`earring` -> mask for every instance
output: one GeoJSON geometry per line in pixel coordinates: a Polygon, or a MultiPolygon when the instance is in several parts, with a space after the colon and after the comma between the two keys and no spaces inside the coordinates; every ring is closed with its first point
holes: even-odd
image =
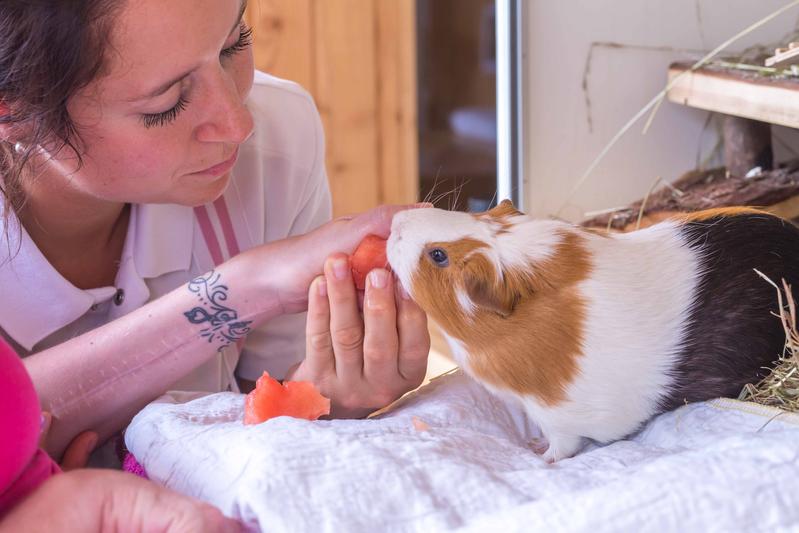
{"type": "Polygon", "coordinates": [[[22,154],[25,150],[25,149],[24,145],[20,142],[16,142],[14,145],[14,151],[18,154],[22,154]]]}

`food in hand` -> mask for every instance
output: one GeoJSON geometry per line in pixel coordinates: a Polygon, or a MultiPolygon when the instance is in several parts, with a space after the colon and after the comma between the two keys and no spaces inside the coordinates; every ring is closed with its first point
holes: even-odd
{"type": "Polygon", "coordinates": [[[245,403],[244,424],[257,424],[278,416],[287,416],[311,420],[315,420],[322,416],[330,413],[330,400],[321,395],[311,382],[290,381],[282,384],[264,372],[262,376],[257,380],[255,389],[246,396],[245,403]]]}
{"type": "Polygon", "coordinates": [[[386,255],[386,240],[374,235],[367,235],[361,242],[353,254],[350,259],[353,278],[357,289],[364,290],[366,277],[371,270],[377,268],[388,268],[388,263],[386,255]]]}

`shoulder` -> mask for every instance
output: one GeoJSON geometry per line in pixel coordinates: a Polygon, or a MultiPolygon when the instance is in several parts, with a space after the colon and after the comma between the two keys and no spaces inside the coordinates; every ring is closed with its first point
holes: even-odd
{"type": "Polygon", "coordinates": [[[255,126],[252,140],[262,149],[269,149],[276,152],[284,152],[288,155],[295,156],[302,155],[304,160],[319,154],[308,154],[308,148],[316,150],[323,137],[319,115],[313,99],[309,93],[297,83],[275,77],[256,70],[253,87],[246,103],[254,118],[255,126]],[[298,149],[302,150],[301,154],[296,153],[298,149]]]}
{"type": "Polygon", "coordinates": [[[240,148],[239,158],[234,168],[232,186],[224,193],[233,210],[238,210],[257,222],[252,239],[254,244],[288,236],[297,225],[296,220],[309,204],[329,202],[329,196],[324,163],[324,137],[321,119],[311,95],[299,84],[256,71],[252,89],[246,103],[254,119],[254,133],[240,148]]]}
{"type": "Polygon", "coordinates": [[[252,114],[254,122],[254,130],[252,136],[241,146],[243,159],[252,158],[260,162],[280,160],[293,170],[307,174],[312,173],[315,167],[323,164],[324,150],[324,137],[320,117],[313,99],[307,91],[296,83],[256,71],[253,86],[246,104],[252,114]]]}

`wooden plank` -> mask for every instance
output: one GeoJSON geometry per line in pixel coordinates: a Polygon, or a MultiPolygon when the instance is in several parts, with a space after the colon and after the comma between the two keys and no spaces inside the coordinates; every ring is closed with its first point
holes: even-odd
{"type": "MultiPolygon", "coordinates": [[[[668,92],[668,100],[693,107],[795,128],[799,128],[799,84],[783,81],[771,83],[764,79],[737,77],[724,73],[701,69],[683,75],[668,92]]],[[[683,66],[673,65],[669,70],[669,78],[670,82],[679,74],[686,70],[683,66]]]]}
{"type": "Polygon", "coordinates": [[[377,0],[377,86],[379,102],[380,168],[380,203],[409,203],[417,200],[419,191],[416,51],[416,0],[377,0]]]}
{"type": "Polygon", "coordinates": [[[375,3],[361,0],[314,0],[313,5],[315,48],[315,95],[327,135],[327,167],[334,204],[334,215],[365,211],[380,202],[379,163],[378,99],[376,87],[377,71],[375,3]]]}
{"type": "Polygon", "coordinates": [[[249,26],[253,28],[253,47],[256,68],[279,77],[298,82],[313,94],[314,90],[314,51],[312,29],[312,0],[260,0],[256,2],[250,2],[245,15],[245,20],[249,26]]]}
{"type": "Polygon", "coordinates": [[[799,64],[799,43],[795,42],[791,42],[788,49],[777,49],[774,56],[766,59],[765,64],[767,67],[782,68],[789,67],[790,65],[799,64]]]}
{"type": "MultiPolygon", "coordinates": [[[[740,206],[750,206],[764,209],[784,217],[792,219],[799,215],[799,161],[793,161],[780,168],[764,172],[758,176],[749,178],[728,175],[725,168],[717,168],[705,171],[691,171],[669,186],[663,187],[653,192],[646,200],[642,227],[654,223],[675,213],[692,212],[713,208],[740,206]]],[[[643,200],[632,203],[629,207],[604,214],[583,222],[586,227],[620,229],[627,231],[635,228],[643,200]]]]}

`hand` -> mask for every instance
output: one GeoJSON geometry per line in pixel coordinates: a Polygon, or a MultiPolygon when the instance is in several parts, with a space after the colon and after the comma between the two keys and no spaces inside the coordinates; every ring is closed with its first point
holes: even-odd
{"type": "Polygon", "coordinates": [[[0,532],[24,531],[28,532],[63,531],[67,524],[69,530],[90,532],[113,531],[160,531],[172,533],[237,532],[241,530],[239,523],[223,516],[218,509],[160,486],[136,476],[118,471],[84,469],[68,473],[55,475],[9,512],[0,523],[0,532]]]}
{"type": "Polygon", "coordinates": [[[332,400],[331,416],[338,418],[360,418],[390,403],[421,384],[425,375],[430,344],[426,315],[404,292],[388,271],[381,269],[374,269],[367,278],[362,319],[358,307],[358,297],[345,254],[335,254],[325,262],[324,275],[315,279],[310,288],[306,336],[306,359],[285,379],[313,382],[322,394],[332,400]]]}
{"type": "MultiPolygon", "coordinates": [[[[395,206],[383,205],[359,215],[338,218],[306,234],[281,241],[265,248],[263,254],[271,259],[269,275],[279,280],[276,286],[283,313],[293,313],[305,311],[308,304],[307,296],[309,284],[322,272],[322,267],[326,259],[334,253],[343,253],[349,255],[354,251],[363,238],[370,234],[374,234],[384,238],[388,238],[394,214],[403,210],[420,207],[430,207],[431,204],[422,203],[413,205],[395,206]]],[[[257,248],[252,253],[259,253],[257,248]]],[[[259,259],[260,265],[265,263],[259,259]]]]}
{"type": "MultiPolygon", "coordinates": [[[[89,457],[92,452],[96,447],[98,439],[98,433],[91,431],[84,431],[76,436],[70,443],[66,449],[60,461],[59,465],[64,472],[80,468],[85,468],[88,463],[89,457]]],[[[52,420],[51,414],[47,412],[42,412],[43,422],[39,443],[40,448],[46,449],[47,438],[52,420]]]]}

